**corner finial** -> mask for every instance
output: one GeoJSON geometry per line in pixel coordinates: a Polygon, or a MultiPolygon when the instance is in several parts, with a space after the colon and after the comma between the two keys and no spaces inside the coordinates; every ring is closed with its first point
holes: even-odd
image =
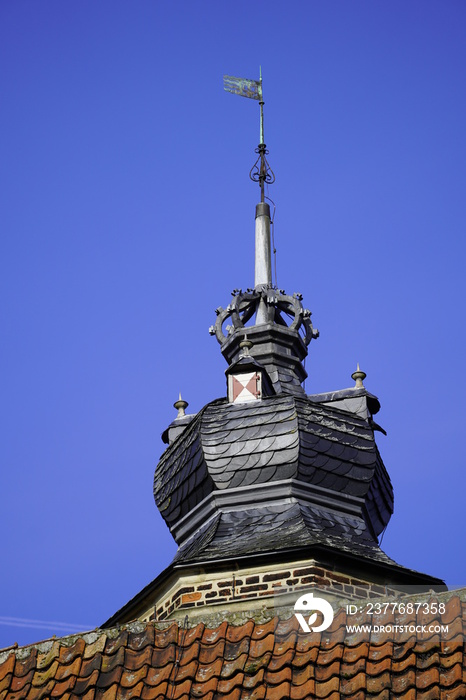
{"type": "Polygon", "coordinates": [[[247,339],[247,335],[245,334],[243,339],[239,344],[239,346],[242,351],[241,356],[244,357],[248,357],[250,348],[252,348],[253,344],[250,340],[247,339]]]}
{"type": "Polygon", "coordinates": [[[182,399],[181,392],[179,394],[179,399],[173,404],[174,408],[178,410],[178,414],[176,418],[177,419],[181,418],[185,416],[185,409],[189,406],[188,402],[187,402],[182,399]]]}
{"type": "Polygon", "coordinates": [[[351,376],[355,381],[355,388],[364,388],[363,381],[366,378],[367,374],[360,370],[359,363],[357,363],[357,369],[351,376]]]}

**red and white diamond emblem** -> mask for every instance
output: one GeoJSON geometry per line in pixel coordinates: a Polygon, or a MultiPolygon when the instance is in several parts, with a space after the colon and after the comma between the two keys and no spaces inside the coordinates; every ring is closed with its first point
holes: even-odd
{"type": "Polygon", "coordinates": [[[230,375],[229,380],[229,397],[231,402],[247,402],[257,400],[261,398],[260,391],[260,374],[255,372],[254,372],[237,375],[230,375]]]}

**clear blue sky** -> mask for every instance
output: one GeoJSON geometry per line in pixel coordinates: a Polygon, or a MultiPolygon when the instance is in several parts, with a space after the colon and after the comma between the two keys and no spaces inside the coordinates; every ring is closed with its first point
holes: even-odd
{"type": "Polygon", "coordinates": [[[466,5],[460,1],[381,1],[210,2],[83,0],[3,1],[0,6],[0,180],[1,270],[1,512],[0,647],[99,625],[170,562],[176,548],[152,500],[153,469],[164,447],[159,436],[176,414],[172,406],[180,390],[194,411],[225,393],[224,362],[216,342],[207,332],[217,306],[228,304],[231,289],[253,284],[254,209],[259,189],[247,179],[258,140],[258,104],[223,92],[222,73],[255,78],[262,63],[265,99],[265,135],[277,181],[269,192],[276,203],[277,283],[288,292],[300,291],[322,336],[310,345],[308,393],[347,388],[357,361],[367,373],[366,386],[381,400],[379,447],[395,488],[395,512],[384,539],[384,550],[401,564],[444,578],[452,585],[466,585],[464,546],[465,300],[466,142],[466,5]]]}

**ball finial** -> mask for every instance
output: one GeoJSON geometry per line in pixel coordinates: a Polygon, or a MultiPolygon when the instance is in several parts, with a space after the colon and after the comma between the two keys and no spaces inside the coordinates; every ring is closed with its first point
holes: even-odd
{"type": "Polygon", "coordinates": [[[249,356],[249,351],[251,347],[252,349],[253,343],[249,340],[247,339],[247,335],[245,334],[243,339],[239,344],[239,346],[242,351],[242,356],[249,356]]]}
{"type": "Polygon", "coordinates": [[[351,376],[355,381],[355,388],[364,388],[363,381],[366,378],[367,374],[360,370],[359,363],[357,363],[357,369],[351,376]]]}
{"type": "Polygon", "coordinates": [[[189,406],[188,402],[187,402],[182,399],[181,392],[179,394],[179,399],[173,404],[175,409],[179,410],[178,411],[177,419],[181,418],[185,416],[185,409],[189,406]]]}

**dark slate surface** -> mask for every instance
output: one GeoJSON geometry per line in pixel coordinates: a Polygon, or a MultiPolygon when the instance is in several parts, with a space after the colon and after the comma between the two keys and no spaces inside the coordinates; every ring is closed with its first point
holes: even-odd
{"type": "Polygon", "coordinates": [[[376,451],[373,433],[367,422],[356,415],[333,408],[297,399],[299,414],[300,440],[300,453],[298,479],[355,496],[365,497],[375,470],[376,451]]]}
{"type": "Polygon", "coordinates": [[[286,503],[216,514],[197,532],[179,548],[174,563],[206,562],[221,559],[236,559],[254,554],[276,553],[282,550],[305,549],[314,545],[319,545],[345,552],[370,560],[393,565],[394,563],[377,545],[362,518],[341,514],[310,504],[286,503]]]}
{"type": "Polygon", "coordinates": [[[261,485],[292,479],[338,494],[360,498],[365,502],[365,513],[371,524],[373,540],[385,527],[393,510],[393,493],[389,478],[376,448],[373,431],[368,421],[361,416],[313,401],[306,397],[282,395],[269,397],[257,402],[233,405],[222,399],[207,405],[163,454],[155,473],[154,492],[157,504],[168,525],[172,528],[211,492],[261,485]]]}

